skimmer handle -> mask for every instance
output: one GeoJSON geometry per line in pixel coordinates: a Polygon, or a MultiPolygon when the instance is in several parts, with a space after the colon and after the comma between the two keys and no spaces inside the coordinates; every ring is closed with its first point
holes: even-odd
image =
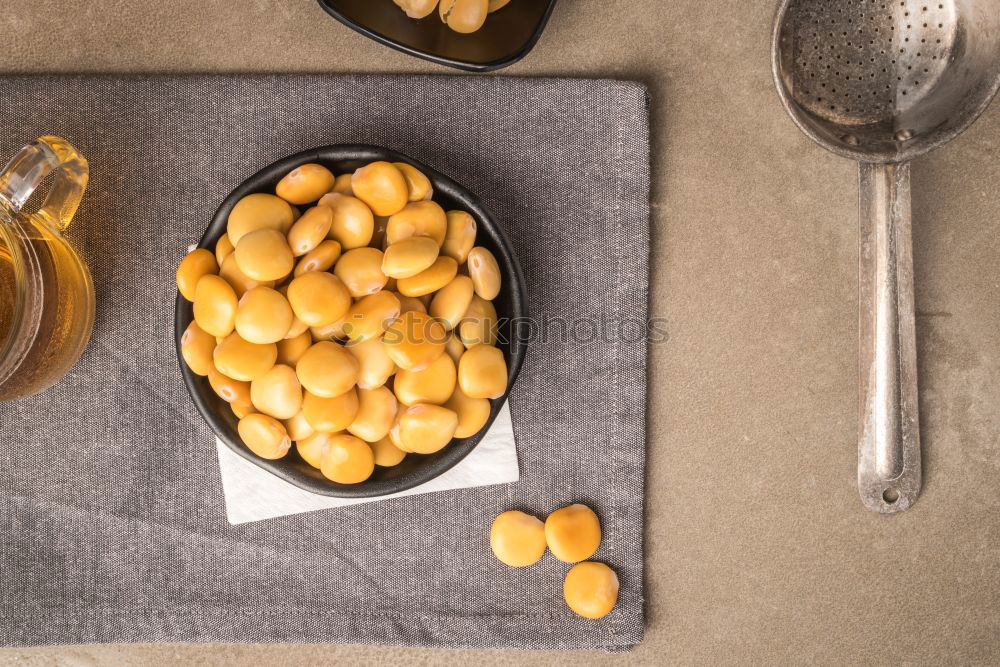
{"type": "Polygon", "coordinates": [[[912,260],[910,179],[909,163],[893,164],[860,163],[860,411],[858,481],[859,491],[866,508],[887,514],[908,509],[920,493],[921,473],[912,260]]]}

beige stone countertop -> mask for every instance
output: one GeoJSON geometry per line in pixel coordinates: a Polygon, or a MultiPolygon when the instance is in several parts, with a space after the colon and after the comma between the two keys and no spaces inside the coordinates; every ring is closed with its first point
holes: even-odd
{"type": "MultiPolygon", "coordinates": [[[[433,650],[359,646],[162,645],[61,647],[0,650],[0,661],[31,665],[371,664],[486,665],[837,663],[983,663],[1000,657],[1000,235],[1000,104],[995,104],[964,136],[913,164],[913,207],[921,421],[925,470],[923,495],[905,514],[883,516],[864,511],[856,491],[857,333],[857,166],[810,143],[785,115],[773,88],[769,66],[769,34],[775,3],[771,0],[561,0],[536,50],[502,74],[628,78],[647,83],[652,97],[653,183],[651,315],[667,319],[671,340],[650,350],[646,538],[648,621],[645,641],[628,655],[433,650]]],[[[327,16],[313,0],[89,0],[6,0],[0,10],[0,71],[177,72],[452,72],[393,51],[348,30],[327,16]]]]}

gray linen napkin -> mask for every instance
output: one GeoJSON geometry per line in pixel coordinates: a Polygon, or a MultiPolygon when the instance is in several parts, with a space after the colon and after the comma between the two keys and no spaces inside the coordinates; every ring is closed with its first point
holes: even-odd
{"type": "Polygon", "coordinates": [[[642,532],[645,417],[645,343],[632,337],[577,334],[583,341],[536,341],[510,399],[522,473],[518,483],[397,499],[231,527],[226,520],[213,438],[186,395],[170,341],[176,250],[196,241],[217,204],[239,181],[275,159],[317,144],[372,143],[394,147],[438,168],[477,192],[511,236],[527,277],[531,313],[538,318],[616,322],[646,316],[648,229],[648,141],[645,88],[629,82],[483,77],[287,76],[0,77],[0,155],[7,156],[40,133],[67,136],[90,160],[93,179],[71,235],[91,264],[99,295],[94,339],[78,366],[58,386],[42,395],[0,406],[0,643],[18,645],[99,642],[343,642],[492,647],[621,649],[640,641],[643,627],[642,532]],[[595,507],[604,523],[604,543],[595,558],[611,564],[621,580],[620,602],[612,614],[596,623],[573,616],[560,599],[565,566],[549,555],[533,568],[509,569],[492,558],[486,533],[494,514],[516,506],[541,515],[577,500],[595,507]]]}

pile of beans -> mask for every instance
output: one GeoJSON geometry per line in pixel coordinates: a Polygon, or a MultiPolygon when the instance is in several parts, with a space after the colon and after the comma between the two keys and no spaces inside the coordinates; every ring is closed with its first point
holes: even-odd
{"type": "Polygon", "coordinates": [[[293,441],[301,457],[334,483],[353,484],[367,480],[377,466],[397,466],[407,454],[432,454],[456,439],[473,436],[485,426],[493,400],[505,394],[508,374],[503,352],[497,348],[497,314],[492,302],[502,287],[499,266],[490,250],[476,245],[477,222],[465,211],[446,211],[432,200],[433,189],[428,177],[409,164],[378,161],[338,176],[321,164],[305,164],[284,175],[272,193],[249,194],[234,205],[214,252],[198,248],[182,259],[176,277],[178,289],[193,305],[194,319],[181,337],[181,354],[191,371],[203,377],[239,418],[238,433],[247,447],[263,459],[285,457],[293,441]]]}
{"type": "Polygon", "coordinates": [[[544,523],[535,516],[516,510],[504,512],[495,518],[490,531],[491,549],[500,561],[512,567],[523,567],[535,564],[542,558],[547,547],[558,560],[575,565],[568,572],[564,581],[563,592],[566,603],[578,615],[593,619],[601,618],[611,612],[617,601],[619,583],[616,573],[604,563],[588,561],[598,550],[602,537],[600,522],[594,511],[582,504],[573,504],[552,512],[544,523]]]}
{"type": "Polygon", "coordinates": [[[461,33],[472,33],[478,31],[484,24],[488,14],[498,10],[507,5],[510,0],[393,0],[409,17],[417,19],[425,18],[437,8],[441,21],[454,31],[461,33]]]}

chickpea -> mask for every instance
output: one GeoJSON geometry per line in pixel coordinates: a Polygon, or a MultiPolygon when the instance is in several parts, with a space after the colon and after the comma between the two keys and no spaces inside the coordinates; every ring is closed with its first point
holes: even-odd
{"type": "Polygon", "coordinates": [[[196,322],[192,321],[181,337],[181,354],[186,364],[196,375],[207,376],[214,368],[212,360],[212,354],[216,345],[215,338],[200,328],[196,322]]]}
{"type": "Polygon", "coordinates": [[[383,342],[390,358],[402,369],[417,370],[426,367],[443,353],[447,335],[441,324],[427,314],[411,311],[403,314],[387,327],[383,342]]]}
{"type": "Polygon", "coordinates": [[[414,276],[430,267],[438,257],[439,249],[437,244],[431,239],[424,237],[410,237],[389,245],[385,251],[382,263],[382,272],[387,276],[399,279],[414,276]]]}
{"type": "Polygon", "coordinates": [[[234,253],[238,268],[248,277],[256,281],[279,280],[290,274],[294,267],[294,257],[284,235],[272,229],[261,229],[247,233],[237,244],[234,253]]]}
{"type": "Polygon", "coordinates": [[[333,434],[320,431],[316,431],[311,435],[296,443],[296,448],[299,454],[310,466],[319,469],[323,460],[329,451],[330,445],[330,440],[333,434]]]}
{"type": "Polygon", "coordinates": [[[591,619],[599,619],[610,613],[616,604],[619,591],[619,581],[614,571],[605,564],[596,562],[584,562],[576,565],[569,570],[566,576],[563,589],[564,599],[572,611],[583,617],[591,619]]]}
{"type": "Polygon", "coordinates": [[[289,419],[282,421],[292,441],[298,442],[310,437],[316,432],[304,417],[304,413],[300,410],[296,415],[289,419]]]}
{"type": "Polygon", "coordinates": [[[574,563],[586,560],[595,554],[601,542],[601,529],[598,517],[589,507],[581,504],[573,504],[554,511],[547,518],[545,524],[545,534],[547,543],[554,556],[563,562],[574,563]]]}
{"type": "Polygon", "coordinates": [[[358,298],[377,292],[385,287],[388,279],[382,269],[383,253],[375,248],[357,248],[345,252],[336,264],[334,272],[346,286],[352,296],[358,298]]]}
{"type": "Polygon", "coordinates": [[[447,212],[447,229],[440,253],[456,260],[460,264],[464,264],[475,243],[477,232],[477,225],[475,220],[469,213],[455,210],[447,212]]]}
{"type": "Polygon", "coordinates": [[[439,11],[441,19],[453,30],[460,33],[472,33],[478,31],[485,22],[488,12],[488,0],[440,0],[439,11]]]}
{"type": "Polygon", "coordinates": [[[236,262],[235,251],[224,259],[220,269],[219,275],[227,281],[234,290],[238,298],[242,297],[248,290],[259,286],[274,287],[277,282],[273,280],[265,281],[257,281],[250,278],[243,273],[239,268],[236,262]]]}
{"type": "Polygon", "coordinates": [[[397,410],[397,402],[391,391],[383,386],[372,389],[362,389],[357,392],[359,406],[356,416],[347,428],[350,433],[367,442],[372,443],[387,437],[388,432],[394,422],[397,410]]]}
{"type": "Polygon", "coordinates": [[[293,222],[293,210],[291,205],[284,200],[274,195],[258,193],[248,195],[239,200],[230,212],[227,222],[227,232],[230,241],[235,247],[245,234],[260,229],[270,229],[286,234],[293,222]]]}
{"type": "Polygon", "coordinates": [[[456,261],[449,257],[438,257],[432,265],[423,271],[411,277],[399,279],[397,285],[400,292],[406,296],[415,297],[431,294],[443,288],[456,277],[458,265],[456,261]]]}
{"type": "Polygon", "coordinates": [[[445,240],[448,225],[446,215],[441,206],[430,200],[410,202],[399,212],[389,217],[386,226],[386,240],[389,246],[404,239],[416,236],[431,238],[440,247],[445,240]]]}
{"type": "Polygon", "coordinates": [[[373,453],[375,465],[386,467],[390,467],[400,464],[407,454],[394,445],[388,437],[384,437],[376,442],[369,443],[373,453]]]}
{"type": "Polygon", "coordinates": [[[359,400],[357,391],[353,387],[342,394],[332,397],[321,397],[307,391],[304,396],[302,407],[303,416],[310,425],[317,431],[332,433],[342,431],[353,422],[359,411],[359,400]]]}
{"type": "Polygon", "coordinates": [[[294,337],[287,338],[276,343],[277,349],[277,363],[294,367],[304,353],[312,344],[311,336],[309,332],[304,332],[294,337]]]}
{"type": "Polygon", "coordinates": [[[488,399],[471,398],[462,392],[460,388],[456,387],[453,393],[444,406],[458,415],[458,424],[454,437],[459,438],[472,437],[481,431],[489,419],[491,411],[491,405],[488,399]]]}
{"type": "MultiPolygon", "coordinates": [[[[401,8],[409,18],[420,19],[425,17],[432,13],[437,6],[438,0],[394,0],[395,4],[401,8]]],[[[402,168],[403,163],[393,163],[402,168]]]]}
{"type": "Polygon", "coordinates": [[[345,173],[336,177],[334,185],[330,192],[353,196],[353,190],[351,186],[352,174],[350,173],[345,173]]]}
{"type": "Polygon", "coordinates": [[[332,219],[329,237],[340,242],[344,251],[367,246],[371,242],[375,227],[375,220],[371,209],[361,200],[353,196],[334,192],[324,195],[318,204],[332,211],[332,219]]]}
{"type": "Polygon", "coordinates": [[[341,395],[356,385],[359,368],[358,361],[341,346],[332,342],[322,341],[314,344],[300,357],[296,370],[301,385],[310,392],[324,398],[331,398],[341,395]]]}
{"type": "Polygon", "coordinates": [[[294,169],[283,177],[276,186],[276,194],[283,199],[293,204],[301,205],[316,201],[333,188],[335,181],[334,175],[324,166],[309,162],[294,169]]]}
{"type": "Polygon", "coordinates": [[[244,340],[236,333],[232,333],[216,346],[213,355],[214,363],[219,372],[235,380],[248,382],[264,374],[273,367],[277,357],[277,349],[275,344],[255,344],[244,340]]]}
{"type": "Polygon", "coordinates": [[[507,367],[503,352],[497,348],[487,345],[476,345],[466,350],[459,362],[458,369],[458,383],[464,393],[472,398],[483,398],[496,399],[503,395],[507,387],[507,367]]]}
{"type": "Polygon", "coordinates": [[[321,464],[321,471],[323,475],[332,481],[342,484],[356,484],[364,481],[370,477],[374,470],[374,455],[368,444],[353,435],[339,434],[330,437],[328,451],[321,464]]]}
{"type": "Polygon", "coordinates": [[[341,255],[341,246],[339,242],[335,240],[324,240],[317,247],[300,258],[293,271],[293,275],[297,277],[307,272],[316,271],[326,271],[332,268],[341,255]]]}
{"type": "Polygon", "coordinates": [[[360,341],[380,337],[384,333],[386,326],[398,318],[400,311],[399,301],[393,292],[382,291],[361,298],[349,309],[344,326],[344,332],[351,341],[360,341]]]}
{"type": "Polygon", "coordinates": [[[473,300],[474,294],[473,281],[468,277],[459,275],[452,279],[449,283],[434,294],[429,309],[431,316],[437,318],[448,331],[453,330],[458,326],[467,312],[473,300]]]}
{"type": "Polygon", "coordinates": [[[396,365],[389,356],[385,346],[380,339],[370,339],[351,343],[344,348],[359,362],[359,368],[357,385],[361,389],[374,389],[385,384],[396,370],[396,365]]]}
{"type": "Polygon", "coordinates": [[[465,346],[470,347],[481,344],[495,345],[498,338],[497,334],[498,318],[495,308],[492,303],[478,296],[474,296],[458,328],[459,336],[465,346]]]}
{"type": "Polygon", "coordinates": [[[409,190],[406,180],[398,168],[387,162],[377,161],[356,170],[353,175],[351,183],[354,195],[366,203],[371,209],[375,215],[388,216],[395,214],[405,206],[409,198],[409,190]]]}
{"type": "Polygon", "coordinates": [[[399,411],[389,434],[394,445],[405,452],[421,454],[429,454],[439,451],[450,442],[457,426],[457,415],[452,411],[437,405],[425,404],[415,404],[399,411]]]}
{"type": "Polygon", "coordinates": [[[346,315],[352,303],[348,289],[337,276],[324,272],[308,272],[294,278],[288,287],[288,301],[296,317],[310,327],[321,327],[332,324],[346,315]]]}
{"type": "Polygon", "coordinates": [[[525,567],[538,562],[544,555],[546,544],[543,522],[535,517],[520,511],[508,511],[500,514],[493,521],[490,532],[490,542],[494,555],[504,564],[514,567],[525,567]]]}
{"type": "Polygon", "coordinates": [[[217,395],[228,403],[235,404],[251,404],[250,383],[245,381],[235,380],[223,374],[213,366],[208,374],[208,378],[210,385],[217,395]]]}
{"type": "Polygon", "coordinates": [[[202,277],[196,286],[193,310],[194,319],[202,330],[212,336],[227,336],[233,331],[238,304],[234,290],[224,279],[216,275],[210,274],[202,277]]]}
{"type": "MultiPolygon", "coordinates": [[[[409,199],[411,202],[431,199],[433,195],[433,187],[428,177],[415,167],[409,164],[401,162],[391,163],[398,168],[405,178],[408,188],[409,199]]],[[[436,4],[436,0],[418,0],[428,4],[432,3],[427,13],[431,12],[436,4]]]]}
{"type": "Polygon", "coordinates": [[[302,409],[303,397],[301,387],[293,369],[287,365],[276,364],[265,373],[253,379],[251,383],[251,402],[258,411],[281,420],[291,419],[302,409]]]}
{"type": "Polygon", "coordinates": [[[291,306],[283,295],[274,289],[261,286],[248,290],[239,301],[235,319],[235,328],[241,337],[249,342],[261,344],[274,343],[283,340],[293,324],[294,317],[291,306]]]}
{"type": "Polygon", "coordinates": [[[319,246],[325,239],[332,226],[333,216],[331,209],[325,206],[316,206],[309,209],[293,224],[288,234],[288,242],[294,256],[299,257],[305,255],[319,246]]]}
{"type": "Polygon", "coordinates": [[[495,257],[489,250],[483,247],[475,247],[470,251],[467,261],[469,275],[473,282],[476,294],[482,298],[489,301],[494,299],[498,295],[501,284],[501,276],[499,266],[495,257]]]}
{"type": "Polygon", "coordinates": [[[282,458],[288,451],[291,445],[291,441],[282,423],[272,417],[258,413],[254,413],[241,418],[237,427],[239,435],[246,446],[258,456],[265,459],[273,460],[282,458]]]}
{"type": "Polygon", "coordinates": [[[176,282],[179,290],[183,297],[189,301],[194,301],[196,287],[201,278],[207,275],[216,274],[219,269],[215,256],[207,249],[197,248],[184,257],[178,267],[176,274],[176,282]]]}
{"type": "Polygon", "coordinates": [[[233,252],[235,248],[234,244],[230,240],[228,234],[224,233],[216,243],[215,250],[215,255],[218,266],[221,266],[226,257],[227,257],[233,252]]]}
{"type": "Polygon", "coordinates": [[[397,372],[393,386],[393,390],[398,401],[407,406],[419,403],[427,403],[441,405],[448,401],[456,387],[456,369],[454,361],[446,354],[442,354],[426,367],[420,370],[411,370],[401,369],[397,372]]]}

